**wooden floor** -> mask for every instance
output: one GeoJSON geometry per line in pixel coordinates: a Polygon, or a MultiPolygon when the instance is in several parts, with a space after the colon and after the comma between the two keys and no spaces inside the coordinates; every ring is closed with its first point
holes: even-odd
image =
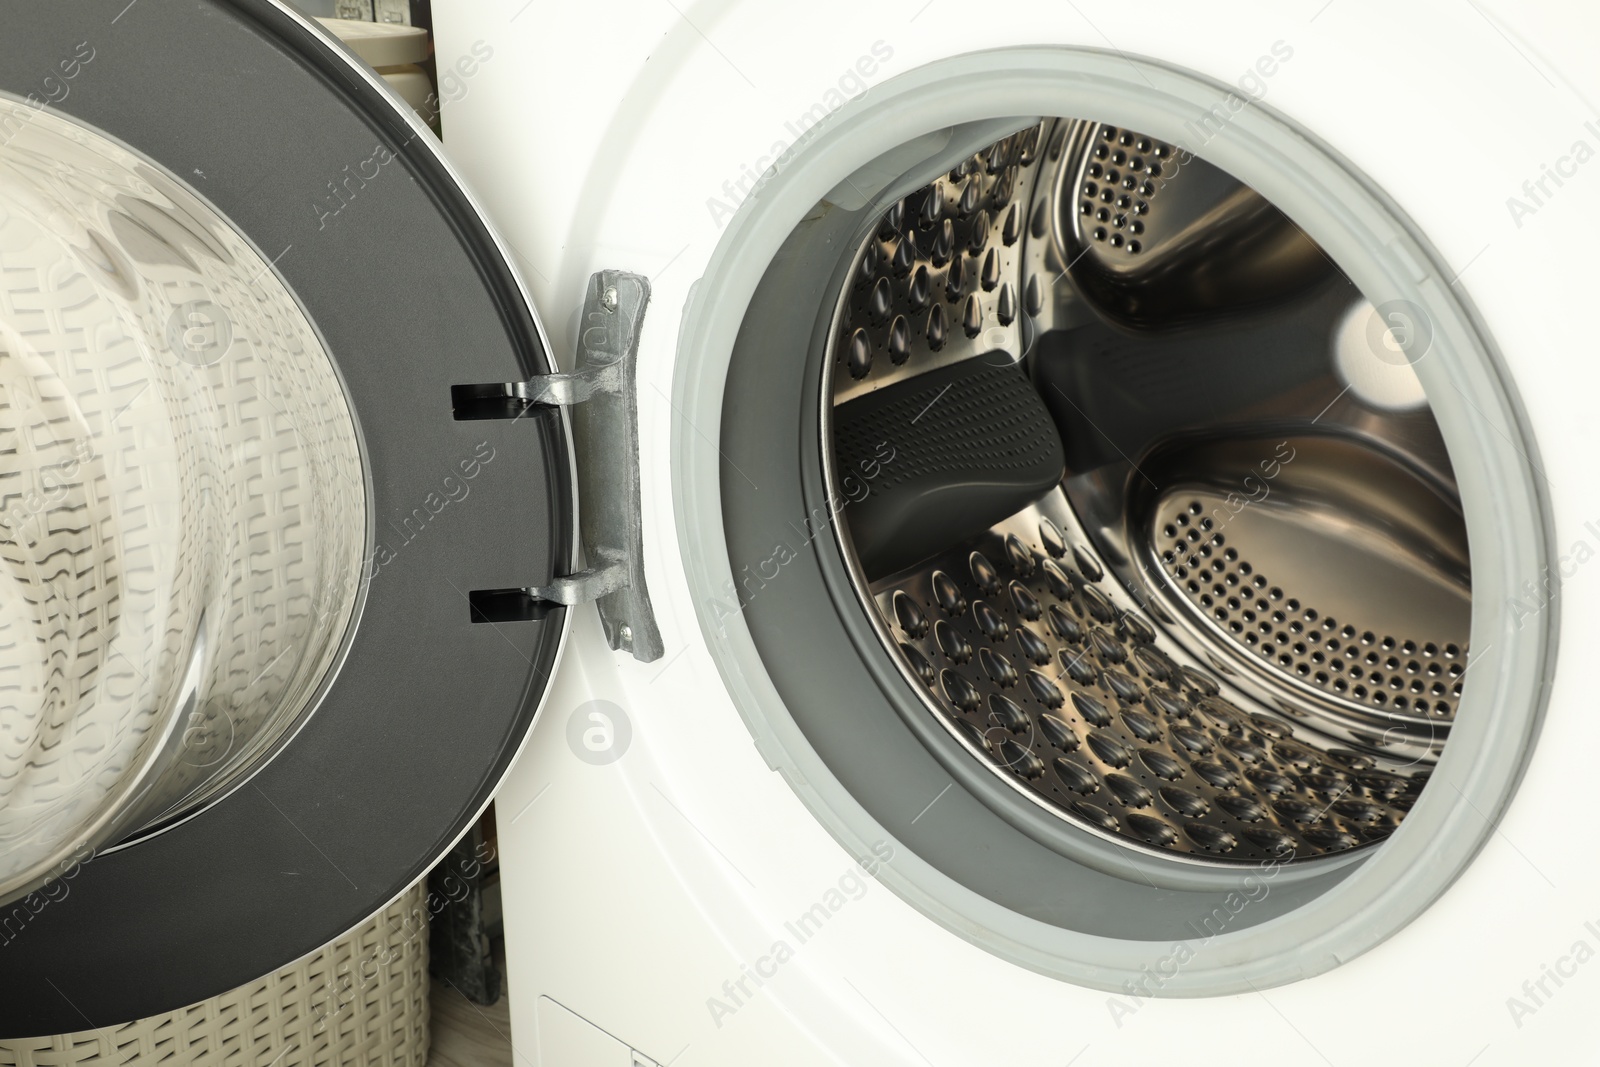
{"type": "Polygon", "coordinates": [[[450,986],[433,979],[431,993],[431,1049],[426,1067],[512,1067],[513,1057],[510,1034],[509,994],[503,994],[496,1004],[485,1008],[472,1003],[450,986]]]}

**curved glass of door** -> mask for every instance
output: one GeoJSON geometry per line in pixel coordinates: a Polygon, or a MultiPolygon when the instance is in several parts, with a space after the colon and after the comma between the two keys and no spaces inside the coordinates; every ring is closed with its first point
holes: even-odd
{"type": "Polygon", "coordinates": [[[17,895],[82,855],[191,810],[254,766],[311,706],[334,666],[356,610],[368,523],[365,475],[357,428],[336,369],[319,335],[264,256],[184,182],[128,148],[61,115],[0,96],[0,581],[0,902],[17,895]]]}

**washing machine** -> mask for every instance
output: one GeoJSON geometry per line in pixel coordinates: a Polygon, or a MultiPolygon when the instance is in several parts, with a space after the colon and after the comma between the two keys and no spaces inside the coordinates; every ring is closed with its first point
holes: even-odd
{"type": "Polygon", "coordinates": [[[162,1011],[248,980],[343,932],[424,872],[495,792],[517,1058],[540,1064],[1574,1062],[1595,992],[1597,866],[1577,832],[1594,735],[1581,650],[1597,629],[1590,362],[1583,357],[1584,235],[1596,223],[1594,16],[1558,4],[1178,6],[854,4],[434,4],[446,154],[365,73],[290,11],[266,0],[29,10],[6,40],[6,300],[12,735],[3,831],[16,932],[3,947],[6,1027],[45,1033],[162,1011]]]}
{"type": "Polygon", "coordinates": [[[578,307],[592,273],[619,265],[651,279],[637,370],[644,567],[664,654],[648,663],[613,650],[585,611],[543,717],[498,799],[515,1043],[533,1062],[727,1064],[1574,1063],[1600,982],[1595,857],[1575,832],[1595,736],[1581,649],[1595,629],[1600,527],[1588,498],[1595,374],[1579,340],[1592,270],[1582,262],[1599,203],[1592,14],[1564,4],[1077,5],[639,3],[588,9],[435,6],[441,58],[493,39],[498,55],[445,110],[445,143],[517,250],[558,354],[580,350],[578,307]]]}

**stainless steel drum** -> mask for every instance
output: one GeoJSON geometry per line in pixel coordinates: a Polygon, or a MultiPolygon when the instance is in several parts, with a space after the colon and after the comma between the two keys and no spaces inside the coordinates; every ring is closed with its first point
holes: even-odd
{"type": "Polygon", "coordinates": [[[833,317],[824,393],[829,490],[845,500],[837,526],[860,598],[926,711],[1025,800],[1099,836],[1200,864],[1312,859],[1383,841],[1407,814],[1447,739],[1466,671],[1471,598],[1468,544],[1451,466],[1412,365],[1428,354],[1427,328],[1411,308],[1373,307],[1303,232],[1258,194],[1207,162],[1129,129],[1063,119],[1026,128],[989,146],[892,206],[856,251],[833,317]]]}
{"type": "Polygon", "coordinates": [[[0,600],[0,902],[16,895],[83,850],[101,847],[180,813],[222,789],[281,738],[311,704],[337,658],[357,601],[368,522],[362,456],[345,392],[320,338],[267,259],[188,186],[139,153],[61,115],[0,97],[0,494],[0,542],[6,588],[0,600]]]}

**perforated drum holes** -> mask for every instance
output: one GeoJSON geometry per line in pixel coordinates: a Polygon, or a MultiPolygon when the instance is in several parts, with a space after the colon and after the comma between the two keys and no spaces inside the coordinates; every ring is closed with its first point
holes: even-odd
{"type": "MultiPolygon", "coordinates": [[[[1125,384],[1107,377],[1050,377],[1068,406],[1055,411],[1068,457],[1066,480],[972,531],[951,520],[842,522],[856,582],[903,677],[963,751],[988,766],[1020,798],[1091,834],[1194,861],[1228,864],[1304,860],[1372,845],[1393,834],[1420,793],[1461,695],[1470,611],[1464,540],[1450,485],[1318,415],[1339,387],[1277,415],[1264,404],[1205,434],[1176,422],[1131,456],[1119,456],[1085,411],[1125,384]],[[1067,484],[1094,486],[1095,524],[1087,522],[1067,484]],[[1108,452],[1105,470],[1074,471],[1072,457],[1108,452]]],[[[1161,183],[1177,152],[1171,145],[1119,127],[1049,121],[996,142],[890,206],[854,254],[831,333],[825,385],[837,437],[823,449],[829,465],[847,461],[878,428],[861,416],[946,404],[949,441],[1015,421],[1016,403],[948,369],[968,361],[1006,368],[1021,350],[1017,308],[1067,328],[1067,342],[1035,346],[1030,359],[1068,361],[1087,300],[1177,351],[1159,319],[1169,292],[1184,316],[1276,314],[1221,290],[1204,305],[1186,301],[1201,289],[1166,276],[1196,263],[1199,218],[1252,226],[1295,264],[1271,295],[1274,305],[1335,306],[1349,289],[1305,237],[1254,193],[1197,159],[1173,216],[1159,285],[1113,265],[1149,254],[1151,217],[1178,188],[1161,183]],[[1103,267],[1049,290],[1020,281],[1057,234],[1049,218],[1067,218],[1103,267]],[[994,321],[1006,328],[999,352],[971,343],[994,321]],[[1196,200],[1212,193],[1234,204],[1234,220],[1196,200]]],[[[1427,321],[1413,315],[1397,344],[1404,372],[1431,344],[1427,321]]],[[[902,474],[953,449],[909,438],[902,474]]],[[[1326,384],[1335,346],[1311,341],[1302,362],[1326,384]]],[[[1138,342],[1125,334],[1096,360],[1137,362],[1138,342]]],[[[1004,441],[1006,469],[1024,464],[1033,444],[1004,441]]],[[[1214,281],[1225,287],[1251,275],[1240,267],[1214,281]]]]}
{"type": "Polygon", "coordinates": [[[1136,255],[1143,251],[1142,237],[1151,205],[1162,186],[1177,173],[1179,153],[1172,145],[1111,126],[1101,126],[1096,133],[1076,189],[1077,214],[1082,217],[1081,228],[1093,242],[1102,243],[1127,255],[1136,255]]]}
{"type": "Polygon", "coordinates": [[[1035,127],[1006,138],[960,162],[946,174],[890,207],[858,253],[843,297],[849,306],[834,345],[831,396],[841,404],[901,375],[902,369],[927,370],[997,349],[1020,353],[1018,277],[1025,215],[1032,193],[1043,127],[1035,127]]]}
{"type": "Polygon", "coordinates": [[[1284,856],[1307,858],[1382,840],[1397,827],[1426,779],[1426,770],[1331,744],[1256,702],[1186,655],[1114,580],[1094,573],[1081,529],[1059,492],[989,531],[873,586],[874,600],[908,673],[954,736],[1032,800],[1093,830],[1189,856],[1248,861],[1284,856]]]}
{"type": "Polygon", "coordinates": [[[1199,499],[1193,499],[1158,517],[1161,556],[1175,585],[1241,645],[1273,665],[1344,700],[1449,720],[1460,697],[1467,659],[1464,644],[1435,635],[1393,634],[1369,618],[1339,617],[1299,598],[1250,562],[1248,536],[1230,538],[1199,499]]]}

